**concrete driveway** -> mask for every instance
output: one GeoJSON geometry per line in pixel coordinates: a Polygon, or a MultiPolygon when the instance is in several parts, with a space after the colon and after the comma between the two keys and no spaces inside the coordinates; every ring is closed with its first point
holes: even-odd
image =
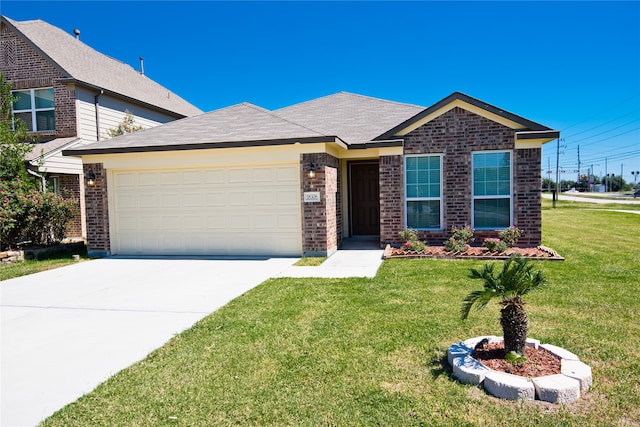
{"type": "Polygon", "coordinates": [[[67,404],[74,401],[120,370],[140,360],[170,339],[231,300],[271,277],[280,276],[296,259],[225,260],[136,259],[109,258],[75,264],[71,266],[1,282],[1,355],[0,424],[4,427],[33,426],[67,404]]]}

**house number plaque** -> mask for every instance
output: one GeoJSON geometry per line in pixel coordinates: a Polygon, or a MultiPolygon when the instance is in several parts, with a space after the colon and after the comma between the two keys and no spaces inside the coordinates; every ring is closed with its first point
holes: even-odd
{"type": "Polygon", "coordinates": [[[320,192],[304,192],[304,202],[307,203],[320,202],[321,200],[320,196],[320,192]]]}

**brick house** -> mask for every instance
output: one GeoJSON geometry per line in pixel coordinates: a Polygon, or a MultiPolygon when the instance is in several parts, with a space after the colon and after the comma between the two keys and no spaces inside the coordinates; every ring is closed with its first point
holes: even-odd
{"type": "Polygon", "coordinates": [[[406,228],[415,228],[431,244],[442,244],[453,226],[472,225],[480,236],[497,236],[498,231],[513,225],[523,230],[522,246],[537,246],[541,240],[541,145],[558,137],[558,132],[458,92],[427,108],[342,92],[270,112],[247,102],[84,147],[65,150],[63,154],[82,158],[85,173],[96,176],[95,184],[87,188],[88,244],[92,254],[233,255],[331,255],[348,238],[373,238],[382,246],[399,243],[398,232],[406,228]]]}
{"type": "Polygon", "coordinates": [[[0,20],[0,72],[12,86],[13,95],[17,98],[13,105],[14,115],[24,120],[37,141],[27,160],[30,173],[46,180],[48,190],[79,198],[78,214],[73,220],[68,233],[69,237],[86,237],[86,221],[84,215],[84,184],[82,162],[77,158],[63,156],[61,151],[108,138],[107,130],[114,128],[122,121],[127,109],[134,115],[136,125],[146,128],[203,112],[127,65],[100,53],[83,43],[76,37],[40,20],[18,22],[2,16],[0,20]]]}

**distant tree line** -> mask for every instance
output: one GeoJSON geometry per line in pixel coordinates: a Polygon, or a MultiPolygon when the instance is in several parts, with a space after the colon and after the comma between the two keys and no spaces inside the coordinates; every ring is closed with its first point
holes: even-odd
{"type": "MultiPolygon", "coordinates": [[[[594,186],[601,184],[605,185],[607,191],[615,192],[626,191],[630,191],[634,189],[634,187],[640,187],[640,184],[628,183],[619,175],[615,175],[611,177],[601,177],[585,174],[580,176],[579,180],[561,180],[560,185],[560,191],[566,191],[573,188],[578,191],[585,192],[593,191],[594,186]]],[[[542,182],[542,191],[554,191],[556,186],[555,181],[549,178],[544,178],[542,182]]]]}

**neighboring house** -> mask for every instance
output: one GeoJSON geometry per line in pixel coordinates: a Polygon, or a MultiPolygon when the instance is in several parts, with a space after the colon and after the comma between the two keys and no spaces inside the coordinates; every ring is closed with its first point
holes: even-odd
{"type": "Polygon", "coordinates": [[[160,85],[141,74],[128,65],[101,54],[66,32],[40,20],[18,22],[2,16],[0,20],[0,71],[12,85],[13,94],[18,99],[13,103],[14,115],[24,120],[38,142],[27,159],[30,172],[47,177],[49,190],[79,198],[79,214],[68,231],[68,237],[86,237],[84,213],[84,185],[82,163],[78,158],[62,156],[61,151],[107,138],[107,131],[122,122],[127,108],[135,117],[135,123],[146,128],[203,112],[160,85]]]}
{"type": "Polygon", "coordinates": [[[82,157],[85,173],[96,180],[87,190],[88,244],[91,254],[162,255],[332,255],[346,238],[366,236],[379,240],[380,245],[399,243],[398,232],[408,227],[420,230],[420,236],[431,244],[442,244],[450,235],[451,227],[473,226],[477,236],[497,236],[498,230],[517,225],[522,231],[521,245],[538,245],[541,241],[541,146],[559,136],[559,132],[457,92],[428,108],[346,93],[340,93],[272,111],[244,103],[80,148],[64,150],[65,155],[82,157]]]}

